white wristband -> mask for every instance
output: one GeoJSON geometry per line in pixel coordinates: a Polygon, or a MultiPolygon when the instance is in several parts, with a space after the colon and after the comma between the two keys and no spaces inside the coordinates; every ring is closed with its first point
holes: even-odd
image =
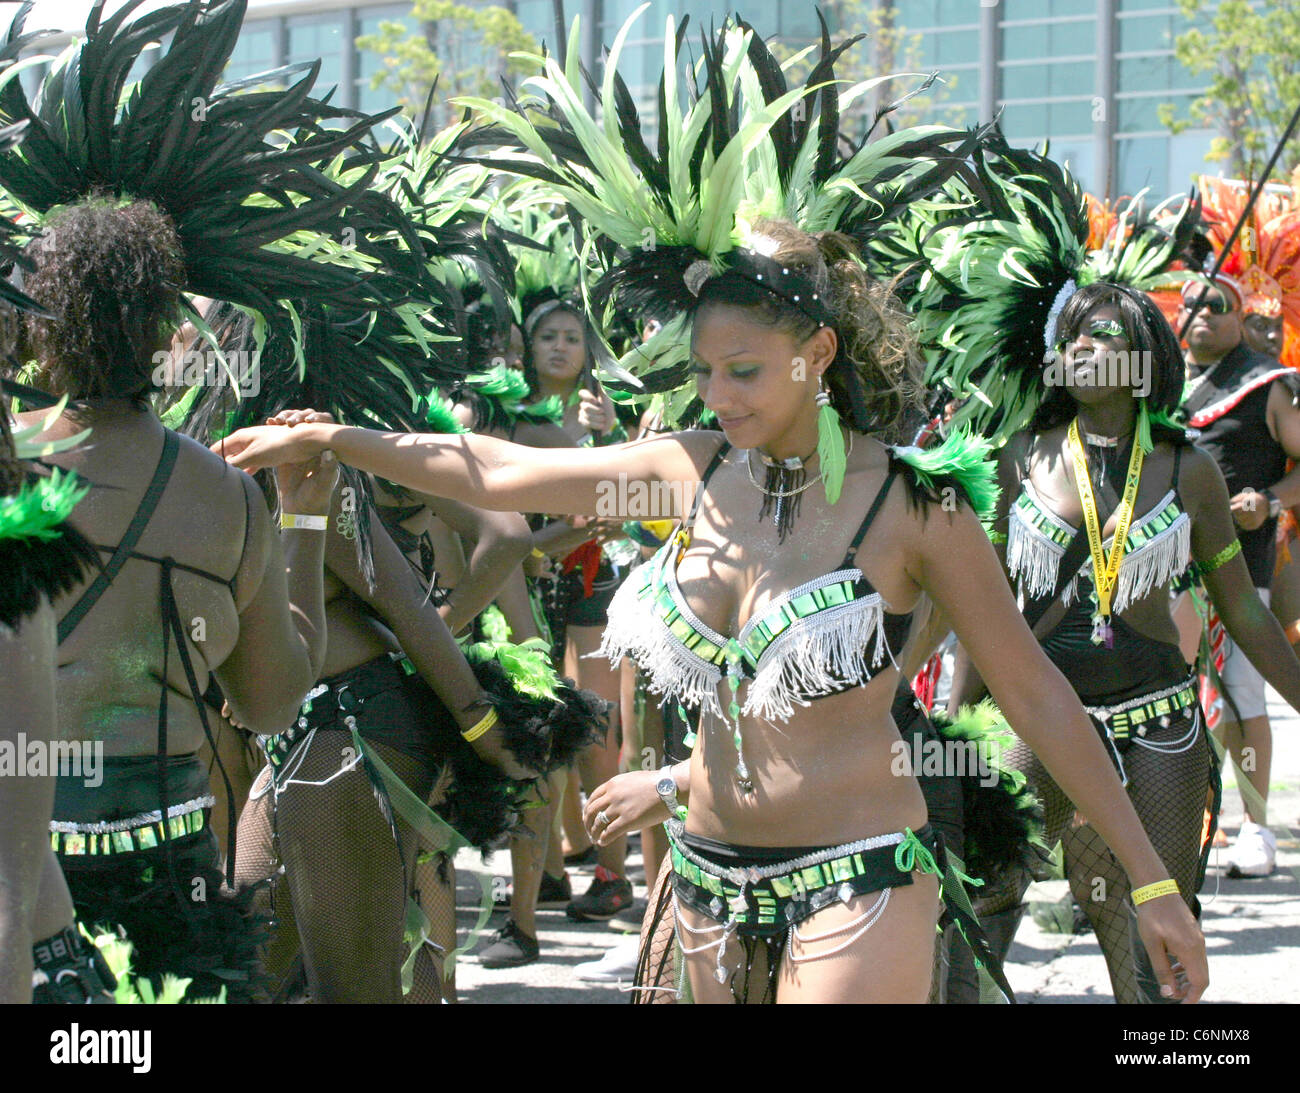
{"type": "Polygon", "coordinates": [[[327,530],[328,522],[328,516],[286,513],[282,513],[280,525],[282,529],[299,529],[323,531],[327,530]]]}

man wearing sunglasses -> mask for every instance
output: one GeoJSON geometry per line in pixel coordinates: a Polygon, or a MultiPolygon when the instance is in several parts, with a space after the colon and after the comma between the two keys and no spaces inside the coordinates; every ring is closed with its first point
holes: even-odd
{"type": "MultiPolygon", "coordinates": [[[[1300,415],[1287,382],[1274,382],[1293,375],[1273,357],[1255,351],[1245,342],[1240,285],[1222,274],[1213,281],[1187,282],[1178,324],[1184,328],[1191,385],[1184,402],[1193,427],[1202,431],[1198,443],[1213,455],[1225,477],[1244,558],[1261,599],[1267,604],[1275,559],[1275,530],[1279,510],[1300,503],[1300,469],[1286,473],[1287,457],[1300,461],[1300,415]]],[[[1267,876],[1274,870],[1276,842],[1264,815],[1271,758],[1271,730],[1266,710],[1263,678],[1228,638],[1222,679],[1226,696],[1221,735],[1256,794],[1243,795],[1247,818],[1229,855],[1230,875],[1267,876]]]]}

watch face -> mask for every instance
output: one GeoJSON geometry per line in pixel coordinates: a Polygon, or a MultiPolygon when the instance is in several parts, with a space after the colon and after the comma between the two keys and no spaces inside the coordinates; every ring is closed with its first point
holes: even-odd
{"type": "Polygon", "coordinates": [[[661,797],[676,794],[676,788],[675,779],[671,778],[664,778],[659,781],[656,786],[656,791],[661,797]]]}

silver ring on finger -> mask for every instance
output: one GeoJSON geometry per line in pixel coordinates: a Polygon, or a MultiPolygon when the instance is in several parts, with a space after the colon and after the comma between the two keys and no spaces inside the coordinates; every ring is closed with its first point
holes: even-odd
{"type": "Polygon", "coordinates": [[[596,818],[597,823],[604,827],[608,827],[612,821],[604,809],[598,811],[596,818]]]}

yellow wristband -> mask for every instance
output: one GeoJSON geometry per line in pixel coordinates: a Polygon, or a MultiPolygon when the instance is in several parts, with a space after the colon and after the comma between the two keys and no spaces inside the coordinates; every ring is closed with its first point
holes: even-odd
{"type": "Polygon", "coordinates": [[[1176,880],[1171,879],[1162,880],[1133,890],[1131,894],[1132,902],[1136,906],[1155,898],[1166,895],[1180,895],[1176,880]]]}
{"type": "Polygon", "coordinates": [[[282,513],[280,525],[282,529],[302,529],[323,531],[327,530],[328,522],[328,516],[282,513]]]}
{"type": "Polygon", "coordinates": [[[549,556],[545,552],[538,548],[534,547],[531,552],[532,557],[540,559],[545,559],[549,556]]]}
{"type": "Polygon", "coordinates": [[[495,709],[490,709],[486,715],[470,729],[462,731],[462,736],[467,742],[472,743],[482,736],[496,724],[498,717],[495,709]]]}

